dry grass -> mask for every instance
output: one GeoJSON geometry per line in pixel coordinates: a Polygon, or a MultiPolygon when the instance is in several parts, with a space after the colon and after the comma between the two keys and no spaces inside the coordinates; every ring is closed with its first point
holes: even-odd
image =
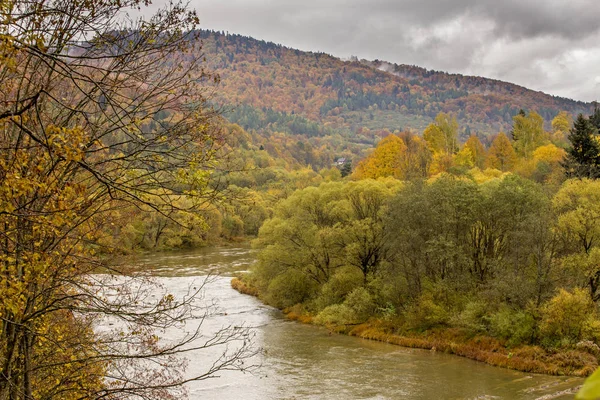
{"type": "Polygon", "coordinates": [[[540,373],[556,375],[589,376],[598,366],[598,359],[593,355],[583,350],[565,350],[547,351],[537,346],[521,346],[513,349],[507,348],[502,341],[490,337],[480,336],[470,338],[454,329],[410,335],[398,335],[390,333],[378,326],[376,322],[360,325],[349,331],[349,335],[367,339],[382,341],[406,347],[427,349],[465,357],[492,365],[527,372],[540,373]]]}
{"type": "Polygon", "coordinates": [[[240,293],[253,296],[258,297],[259,293],[257,289],[253,287],[249,286],[240,279],[236,277],[234,277],[231,281],[231,287],[240,293]]]}
{"type": "MultiPolygon", "coordinates": [[[[366,339],[384,342],[410,348],[419,348],[461,356],[495,366],[527,372],[548,374],[552,375],[589,376],[598,366],[598,359],[593,355],[583,350],[576,349],[547,351],[538,346],[531,346],[525,345],[514,348],[508,348],[503,341],[487,336],[470,337],[460,330],[452,328],[424,333],[394,334],[392,327],[380,321],[373,320],[366,323],[350,327],[336,327],[330,330],[335,332],[366,339]]],[[[304,323],[312,323],[312,316],[305,314],[298,306],[284,310],[287,318],[304,323]]]]}
{"type": "Polygon", "coordinates": [[[286,318],[291,320],[300,322],[306,324],[313,324],[313,316],[308,313],[304,312],[302,306],[298,304],[298,305],[284,309],[283,312],[285,314],[286,318]]]}

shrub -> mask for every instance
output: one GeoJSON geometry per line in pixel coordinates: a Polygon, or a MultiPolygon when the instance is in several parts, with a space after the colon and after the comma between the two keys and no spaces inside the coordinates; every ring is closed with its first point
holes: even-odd
{"type": "Polygon", "coordinates": [[[374,278],[368,283],[367,287],[375,304],[378,308],[386,310],[385,315],[389,317],[392,317],[396,315],[395,310],[399,309],[407,301],[409,289],[405,277],[384,269],[381,275],[374,278]]]}
{"type": "Polygon", "coordinates": [[[452,321],[452,325],[466,329],[473,333],[483,332],[487,330],[489,323],[489,318],[485,318],[488,313],[488,305],[483,301],[477,300],[467,302],[463,310],[454,317],[452,321]]]}
{"type": "Polygon", "coordinates": [[[449,317],[448,311],[442,306],[436,303],[430,294],[425,293],[419,297],[418,301],[409,308],[405,314],[406,322],[409,328],[420,330],[426,330],[439,325],[444,325],[448,323],[449,317]]]}
{"type": "Polygon", "coordinates": [[[319,296],[315,301],[313,307],[317,312],[322,310],[331,305],[342,303],[348,294],[358,287],[362,286],[363,280],[362,273],[353,267],[342,267],[332,276],[328,282],[322,285],[319,296]]]}
{"type": "Polygon", "coordinates": [[[529,313],[522,310],[516,310],[508,306],[503,305],[498,312],[494,313],[490,319],[490,329],[493,336],[507,340],[509,345],[513,346],[528,342],[533,338],[535,327],[535,318],[529,313]]]}
{"type": "Polygon", "coordinates": [[[276,277],[269,283],[265,300],[270,304],[279,308],[286,308],[302,302],[309,298],[314,291],[314,284],[305,274],[298,270],[294,269],[290,269],[276,277]]]}
{"type": "Polygon", "coordinates": [[[558,294],[546,303],[542,308],[542,319],[540,325],[540,332],[542,336],[543,343],[548,345],[565,344],[572,344],[584,339],[591,338],[598,334],[598,323],[595,317],[595,307],[588,294],[585,290],[579,289],[575,289],[571,292],[561,289],[558,294]]]}
{"type": "Polygon", "coordinates": [[[318,324],[323,325],[338,325],[353,324],[358,322],[357,316],[355,311],[351,308],[345,304],[335,304],[327,307],[318,314],[314,321],[318,324]]]}
{"type": "Polygon", "coordinates": [[[343,304],[353,310],[357,319],[362,322],[369,318],[373,314],[375,310],[375,306],[373,302],[372,298],[369,292],[363,287],[359,287],[352,291],[346,298],[343,304]]]}

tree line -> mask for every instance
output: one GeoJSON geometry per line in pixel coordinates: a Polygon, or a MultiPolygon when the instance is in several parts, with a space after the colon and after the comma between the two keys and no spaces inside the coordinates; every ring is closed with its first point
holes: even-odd
{"type": "Polygon", "coordinates": [[[375,318],[389,321],[397,332],[455,328],[471,334],[485,334],[515,346],[522,344],[540,345],[548,349],[573,346],[586,340],[598,344],[600,327],[597,303],[600,298],[599,244],[600,186],[597,175],[600,152],[598,130],[600,109],[588,117],[579,115],[572,127],[568,114],[562,112],[552,121],[553,133],[545,132],[540,115],[521,111],[514,117],[511,135],[499,134],[487,150],[474,135],[461,147],[457,139],[457,120],[441,113],[419,138],[408,133],[386,136],[369,156],[360,162],[350,180],[330,182],[296,191],[274,207],[273,216],[262,225],[255,243],[260,250],[258,263],[246,278],[265,301],[281,308],[292,307],[315,316],[315,322],[327,325],[353,325],[375,318]],[[530,173],[550,165],[545,174],[530,173]],[[568,140],[566,151],[557,146],[568,140]]]}
{"type": "Polygon", "coordinates": [[[261,249],[258,262],[248,278],[267,302],[281,308],[296,306],[316,316],[316,322],[324,324],[358,324],[374,317],[391,320],[399,332],[453,327],[502,339],[513,345],[527,343],[545,346],[574,345],[583,340],[597,341],[600,337],[600,321],[595,303],[600,299],[600,272],[597,261],[600,249],[597,242],[600,213],[599,182],[585,179],[567,180],[556,193],[550,194],[541,184],[510,174],[481,183],[448,175],[429,181],[402,182],[392,178],[351,182],[333,182],[300,190],[278,204],[272,217],[262,226],[255,244],[261,249]]]}

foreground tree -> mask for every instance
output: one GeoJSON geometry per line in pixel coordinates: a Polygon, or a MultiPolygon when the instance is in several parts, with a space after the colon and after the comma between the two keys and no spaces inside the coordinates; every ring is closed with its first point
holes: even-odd
{"type": "Polygon", "coordinates": [[[123,26],[124,12],[147,4],[137,0],[118,2],[103,1],[0,2],[0,81],[0,227],[0,399],[163,398],[182,395],[176,390],[185,380],[206,378],[223,368],[239,368],[247,355],[247,330],[221,331],[199,343],[200,327],[176,343],[162,344],[156,334],[191,317],[205,318],[207,311],[194,302],[196,290],[183,302],[166,294],[153,304],[140,281],[119,280],[110,284],[91,275],[101,264],[95,254],[103,236],[120,223],[119,215],[127,216],[126,208],[133,206],[169,217],[175,212],[191,212],[214,199],[219,185],[210,181],[210,172],[223,139],[214,114],[205,104],[209,92],[206,84],[218,80],[202,68],[202,53],[188,33],[196,26],[197,16],[180,4],[170,4],[149,20],[123,26]],[[192,348],[210,347],[239,340],[240,346],[202,371],[186,377],[179,370],[181,361],[176,355],[192,348]],[[123,329],[98,334],[97,320],[108,317],[123,329]]]}

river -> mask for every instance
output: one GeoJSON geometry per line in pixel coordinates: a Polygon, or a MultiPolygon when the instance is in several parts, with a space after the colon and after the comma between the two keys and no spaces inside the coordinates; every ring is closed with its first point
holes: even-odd
{"type": "MultiPolygon", "coordinates": [[[[264,305],[254,297],[240,294],[229,286],[233,273],[247,270],[255,258],[255,254],[248,246],[200,249],[194,251],[146,255],[136,258],[136,264],[152,273],[167,290],[176,296],[184,294],[190,286],[202,281],[207,274],[219,274],[205,286],[205,301],[216,300],[219,310],[204,322],[203,328],[209,333],[223,326],[252,326],[255,335],[252,342],[263,351],[252,360],[261,365],[253,374],[225,371],[219,377],[188,384],[190,399],[398,399],[574,399],[573,388],[581,384],[583,379],[530,374],[494,367],[460,357],[416,349],[410,349],[378,342],[329,333],[327,329],[286,320],[280,311],[264,305]]],[[[188,373],[206,368],[208,362],[219,354],[212,350],[189,355],[188,373]]]]}

